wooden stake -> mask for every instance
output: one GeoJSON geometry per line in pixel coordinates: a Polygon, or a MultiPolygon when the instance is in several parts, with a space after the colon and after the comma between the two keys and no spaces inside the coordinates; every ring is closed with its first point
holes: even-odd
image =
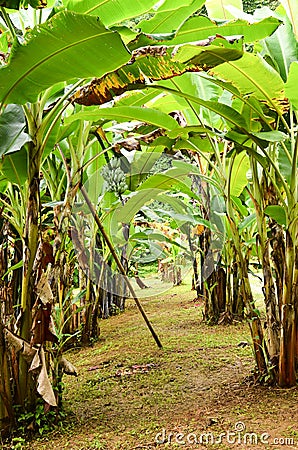
{"type": "Polygon", "coordinates": [[[128,288],[140,312],[144,319],[146,324],[152,335],[158,347],[162,349],[162,345],[147,316],[137,296],[131,283],[128,278],[124,268],[115,250],[113,245],[110,240],[98,216],[94,207],[91,202],[87,193],[83,185],[80,188],[83,196],[97,225],[118,267],[120,272],[124,277],[128,288]]]}

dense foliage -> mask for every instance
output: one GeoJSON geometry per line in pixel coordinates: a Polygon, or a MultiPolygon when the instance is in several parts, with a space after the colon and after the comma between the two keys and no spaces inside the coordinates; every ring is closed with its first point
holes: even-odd
{"type": "Polygon", "coordinates": [[[253,15],[243,15],[241,0],[226,1],[178,0],[128,2],[121,0],[95,1],[70,0],[58,3],[29,2],[33,8],[22,9],[26,4],[14,1],[1,2],[0,39],[0,107],[1,197],[0,281],[1,295],[0,322],[0,421],[3,432],[12,429],[18,415],[31,417],[42,401],[47,412],[61,408],[64,373],[76,376],[76,370],[63,356],[64,349],[74,344],[89,345],[100,335],[100,319],[124,310],[126,297],[133,297],[157,345],[162,346],[138,298],[148,288],[139,275],[140,267],[157,262],[160,273],[159,292],[171,283],[180,284],[185,270],[192,268],[194,291],[204,303],[204,320],[213,324],[245,319],[249,324],[256,363],[255,380],[287,387],[295,385],[298,366],[298,219],[297,60],[297,6],[295,1],[282,1],[275,10],[259,7],[253,15]],[[264,315],[255,303],[251,286],[251,276],[259,276],[263,279],[264,315]]]}

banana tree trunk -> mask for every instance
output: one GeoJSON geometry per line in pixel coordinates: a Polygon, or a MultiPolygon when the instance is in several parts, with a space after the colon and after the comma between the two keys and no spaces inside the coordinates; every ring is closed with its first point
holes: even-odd
{"type": "Polygon", "coordinates": [[[275,222],[271,222],[270,225],[271,233],[271,237],[270,242],[272,251],[271,252],[271,256],[273,264],[275,275],[275,280],[279,309],[281,311],[283,299],[284,276],[285,266],[285,246],[284,231],[282,227],[275,222]]]}
{"type": "Polygon", "coordinates": [[[263,274],[264,284],[263,288],[265,304],[266,308],[266,313],[268,328],[268,349],[271,361],[274,366],[278,361],[278,357],[280,349],[280,319],[279,315],[278,299],[276,295],[272,272],[270,263],[269,246],[268,241],[265,246],[262,250],[262,260],[263,274]]]}
{"type": "Polygon", "coordinates": [[[297,285],[298,279],[297,270],[298,264],[297,260],[298,256],[298,250],[293,241],[293,235],[295,239],[298,231],[297,223],[296,225],[297,219],[294,218],[294,223],[290,223],[286,235],[286,261],[284,285],[283,296],[283,302],[281,314],[280,358],[279,361],[279,385],[282,387],[291,387],[296,385],[296,379],[295,360],[297,356],[297,285]],[[292,233],[288,230],[292,229],[292,233]],[[293,234],[293,229],[296,231],[293,234]]]}
{"type": "Polygon", "coordinates": [[[235,249],[237,253],[237,258],[239,262],[238,266],[239,276],[242,282],[242,288],[243,302],[247,311],[253,344],[254,354],[259,376],[265,375],[268,371],[267,363],[268,359],[268,352],[266,343],[264,339],[264,334],[260,318],[256,310],[248,274],[247,262],[245,260],[242,253],[240,237],[235,223],[231,217],[228,217],[230,227],[234,242],[235,249]]]}
{"type": "MultiPolygon", "coordinates": [[[[40,200],[39,196],[40,168],[40,153],[38,148],[31,142],[28,147],[28,196],[24,231],[23,238],[23,275],[22,282],[21,305],[22,315],[21,319],[20,334],[23,339],[30,341],[31,336],[32,318],[32,308],[35,296],[34,289],[35,282],[34,275],[34,263],[37,252],[39,241],[39,222],[40,200]]],[[[28,365],[24,359],[20,356],[19,363],[19,388],[21,395],[20,402],[23,407],[26,403],[31,409],[35,402],[35,389],[31,375],[28,372],[28,365]]]]}
{"type": "MultiPolygon", "coordinates": [[[[54,265],[52,275],[50,280],[51,288],[64,316],[64,324],[63,333],[68,334],[72,332],[72,322],[70,316],[72,312],[70,305],[70,303],[65,305],[65,298],[67,293],[70,288],[72,280],[67,269],[68,263],[65,248],[67,238],[70,231],[70,223],[73,204],[79,187],[79,183],[74,183],[73,180],[69,180],[69,184],[67,194],[63,205],[62,210],[55,210],[56,235],[54,242],[53,251],[54,265]]],[[[72,234],[72,239],[76,240],[76,231],[74,228],[72,234]]]]}
{"type": "Polygon", "coordinates": [[[1,307],[0,309],[0,436],[6,434],[12,425],[14,421],[14,414],[12,398],[10,386],[10,381],[11,375],[8,362],[8,358],[7,349],[4,337],[4,331],[2,321],[1,307]]]}

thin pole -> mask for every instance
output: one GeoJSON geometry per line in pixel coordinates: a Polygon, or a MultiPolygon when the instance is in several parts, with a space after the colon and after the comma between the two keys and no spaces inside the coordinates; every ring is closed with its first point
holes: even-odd
{"type": "Polygon", "coordinates": [[[111,253],[121,273],[124,277],[127,285],[133,298],[149,329],[158,347],[162,349],[162,345],[147,316],[136,294],[132,285],[118,256],[100,220],[93,205],[90,200],[88,195],[83,185],[80,189],[85,200],[96,223],[105,241],[108,246],[111,253]]]}

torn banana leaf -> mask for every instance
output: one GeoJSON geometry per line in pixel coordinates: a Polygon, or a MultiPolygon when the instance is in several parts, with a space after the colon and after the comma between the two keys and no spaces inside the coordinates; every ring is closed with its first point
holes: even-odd
{"type": "Polygon", "coordinates": [[[207,71],[214,67],[227,61],[236,60],[242,57],[243,53],[242,48],[242,41],[241,37],[235,38],[231,38],[219,36],[213,37],[200,41],[173,46],[153,46],[143,47],[133,51],[131,60],[120,68],[107,74],[100,78],[95,78],[91,83],[77,91],[70,99],[73,102],[88,106],[93,105],[100,105],[110,101],[116,96],[120,95],[130,89],[139,88],[149,82],[163,80],[181,75],[186,72],[194,72],[207,71]]]}

